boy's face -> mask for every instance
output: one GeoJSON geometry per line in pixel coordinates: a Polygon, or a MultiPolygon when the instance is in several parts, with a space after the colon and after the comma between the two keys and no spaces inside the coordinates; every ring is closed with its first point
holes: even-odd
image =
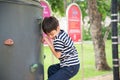
{"type": "Polygon", "coordinates": [[[60,29],[58,26],[56,30],[52,30],[50,33],[46,33],[48,34],[46,35],[52,39],[55,39],[55,35],[56,37],[58,33],[59,33],[60,29]]]}

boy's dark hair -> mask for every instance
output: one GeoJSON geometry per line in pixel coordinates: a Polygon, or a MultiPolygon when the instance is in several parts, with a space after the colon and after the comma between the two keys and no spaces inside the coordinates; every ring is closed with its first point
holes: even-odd
{"type": "Polygon", "coordinates": [[[57,19],[55,17],[51,16],[49,17],[45,17],[42,23],[42,28],[43,32],[47,34],[48,33],[52,31],[52,30],[56,30],[59,25],[59,23],[57,19]]]}

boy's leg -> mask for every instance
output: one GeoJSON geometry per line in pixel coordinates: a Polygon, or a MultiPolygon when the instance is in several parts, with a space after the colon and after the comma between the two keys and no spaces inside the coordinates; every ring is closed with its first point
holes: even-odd
{"type": "Polygon", "coordinates": [[[79,69],[79,65],[75,65],[77,66],[66,67],[62,68],[57,72],[54,74],[50,76],[48,80],[68,80],[76,74],[77,74],[77,73],[79,69]]]}
{"type": "Polygon", "coordinates": [[[54,74],[49,77],[48,80],[68,80],[69,79],[65,73],[67,73],[65,71],[61,69],[62,70],[60,70],[54,74]]]}
{"type": "Polygon", "coordinates": [[[57,72],[58,72],[58,71],[60,68],[60,64],[53,64],[55,65],[51,65],[48,69],[48,78],[57,72]]]}

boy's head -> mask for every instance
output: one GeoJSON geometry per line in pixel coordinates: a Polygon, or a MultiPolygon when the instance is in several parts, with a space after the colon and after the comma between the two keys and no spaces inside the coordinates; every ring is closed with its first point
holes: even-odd
{"type": "Polygon", "coordinates": [[[51,16],[49,17],[45,17],[42,23],[42,29],[45,34],[49,33],[53,30],[57,30],[58,25],[59,27],[59,22],[58,21],[55,17],[51,16]]]}
{"type": "Polygon", "coordinates": [[[58,34],[60,30],[59,23],[57,19],[55,17],[51,16],[52,17],[45,17],[42,23],[42,29],[44,33],[52,39],[54,39],[57,34],[58,34]]]}

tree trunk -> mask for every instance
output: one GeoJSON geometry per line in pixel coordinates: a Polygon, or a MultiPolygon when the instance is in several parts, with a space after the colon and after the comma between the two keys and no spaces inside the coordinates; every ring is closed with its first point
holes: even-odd
{"type": "Polygon", "coordinates": [[[108,37],[111,30],[111,23],[106,29],[106,31],[104,37],[104,43],[106,41],[108,37]]]}
{"type": "Polygon", "coordinates": [[[95,65],[97,70],[110,70],[111,69],[108,65],[106,60],[105,45],[102,35],[101,28],[101,16],[97,9],[97,5],[96,0],[88,0],[88,9],[90,21],[91,27],[90,25],[90,30],[93,42],[95,54],[95,65]]]}

